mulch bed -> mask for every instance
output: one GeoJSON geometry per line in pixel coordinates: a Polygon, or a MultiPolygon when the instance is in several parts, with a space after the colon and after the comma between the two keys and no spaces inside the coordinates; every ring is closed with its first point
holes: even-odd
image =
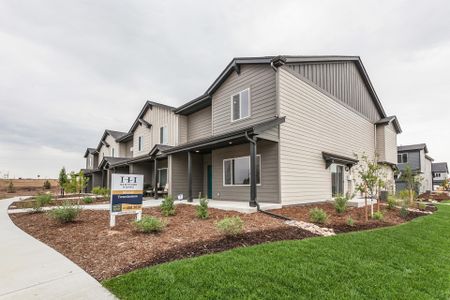
{"type": "MultiPolygon", "coordinates": [[[[81,196],[77,199],[65,199],[74,197],[72,194],[72,196],[60,197],[56,199],[52,199],[51,203],[45,206],[60,206],[66,203],[67,203],[75,205],[87,205],[102,204],[109,203],[109,199],[107,198],[95,198],[89,195],[81,196]],[[85,197],[91,197],[94,201],[91,203],[84,203],[82,199],[85,197]]],[[[9,209],[17,209],[32,208],[34,205],[35,201],[36,201],[34,197],[29,199],[28,199],[11,203],[9,209]]]]}
{"type": "MultiPolygon", "coordinates": [[[[178,205],[176,216],[165,218],[168,224],[165,230],[158,234],[147,234],[136,232],[131,222],[135,216],[121,216],[117,218],[117,226],[112,229],[109,228],[109,211],[82,211],[76,222],[64,225],[60,225],[49,219],[45,213],[32,213],[10,214],[11,218],[16,225],[26,232],[57,250],[76,263],[99,281],[119,275],[141,267],[157,264],[187,257],[192,257],[209,253],[222,251],[240,246],[248,246],[271,241],[301,239],[314,236],[314,234],[295,227],[287,226],[282,220],[276,219],[261,213],[246,214],[209,208],[210,218],[206,220],[201,220],[195,217],[195,207],[188,205],[178,205]],[[244,233],[234,237],[225,237],[217,231],[215,223],[223,218],[238,215],[245,223],[244,233]]],[[[148,208],[143,210],[144,215],[161,216],[158,208],[148,208]]]]}
{"type": "Polygon", "coordinates": [[[440,202],[445,200],[449,200],[450,198],[450,197],[449,193],[444,191],[445,192],[436,192],[430,193],[432,192],[426,192],[419,195],[418,198],[423,200],[428,201],[432,200],[440,202]]]}
{"type": "MultiPolygon", "coordinates": [[[[315,207],[323,209],[328,214],[328,221],[324,224],[317,224],[317,226],[331,228],[337,233],[365,230],[401,224],[426,214],[422,213],[416,212],[409,212],[408,216],[404,219],[400,216],[400,209],[396,208],[388,210],[384,204],[381,204],[381,210],[384,216],[382,221],[370,219],[370,206],[369,209],[369,218],[368,222],[365,222],[364,217],[365,216],[364,207],[359,208],[353,207],[348,207],[346,212],[341,214],[336,213],[333,203],[319,203],[321,204],[302,205],[290,206],[270,211],[282,215],[295,220],[307,222],[311,222],[309,216],[309,211],[315,207]],[[348,225],[347,221],[350,216],[355,221],[353,226],[348,225]]],[[[432,211],[436,209],[433,205],[426,209],[432,211]]],[[[377,210],[376,205],[374,205],[374,212],[377,210]]]]}

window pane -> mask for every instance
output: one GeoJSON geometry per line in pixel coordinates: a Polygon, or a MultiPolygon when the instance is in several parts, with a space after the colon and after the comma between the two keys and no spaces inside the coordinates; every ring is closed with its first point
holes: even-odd
{"type": "Polygon", "coordinates": [[[231,179],[232,177],[232,161],[230,160],[225,160],[224,163],[224,181],[225,185],[231,185],[232,183],[231,179]]]}
{"type": "Polygon", "coordinates": [[[398,155],[397,158],[397,162],[399,163],[403,162],[401,160],[401,155],[398,155]]]}
{"type": "Polygon", "coordinates": [[[250,91],[246,90],[242,92],[241,93],[241,111],[240,118],[244,118],[249,116],[249,92],[250,91]]]}
{"type": "Polygon", "coordinates": [[[261,157],[259,156],[257,156],[256,165],[256,183],[259,184],[261,183],[261,176],[260,171],[261,161],[261,157]]]}
{"type": "Polygon", "coordinates": [[[240,98],[239,94],[235,95],[234,95],[232,99],[233,103],[232,102],[233,107],[232,105],[233,120],[238,120],[240,117],[239,99],[240,98]]]}
{"type": "Polygon", "coordinates": [[[167,169],[160,169],[159,172],[159,179],[160,187],[163,188],[164,188],[167,183],[167,169]]]}
{"type": "Polygon", "coordinates": [[[249,177],[250,179],[249,164],[249,157],[244,157],[240,158],[234,159],[234,168],[233,172],[234,178],[234,184],[239,185],[248,185],[250,182],[249,177]]]}
{"type": "Polygon", "coordinates": [[[163,144],[163,136],[164,132],[162,131],[164,131],[164,127],[160,127],[160,144],[163,144]]]}
{"type": "Polygon", "coordinates": [[[407,153],[403,154],[403,163],[407,163],[407,154],[405,154],[407,153]]]}
{"type": "Polygon", "coordinates": [[[339,166],[335,164],[331,165],[331,170],[332,190],[332,196],[334,197],[338,195],[343,195],[344,191],[344,185],[343,187],[344,179],[344,173],[343,166],[339,166]]]}

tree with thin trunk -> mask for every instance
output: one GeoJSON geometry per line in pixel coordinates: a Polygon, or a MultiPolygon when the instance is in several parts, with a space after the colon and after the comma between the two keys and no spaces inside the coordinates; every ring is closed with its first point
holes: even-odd
{"type": "Polygon", "coordinates": [[[63,168],[60,170],[58,181],[60,188],[60,192],[62,196],[64,196],[65,190],[65,185],[66,185],[68,181],[68,177],[66,172],[65,167],[61,167],[63,168]]]}
{"type": "Polygon", "coordinates": [[[405,169],[401,172],[400,180],[406,183],[406,187],[408,191],[409,199],[409,204],[412,205],[414,201],[414,197],[416,189],[420,187],[422,180],[422,178],[413,171],[409,165],[406,165],[405,169]]]}

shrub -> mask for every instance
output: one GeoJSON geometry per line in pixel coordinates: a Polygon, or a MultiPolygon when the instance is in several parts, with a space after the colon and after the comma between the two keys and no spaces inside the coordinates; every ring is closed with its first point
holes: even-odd
{"type": "Polygon", "coordinates": [[[46,180],[43,185],[43,187],[46,191],[47,190],[51,189],[51,184],[49,180],[46,180]]]}
{"type": "MultiPolygon", "coordinates": [[[[403,200],[408,201],[409,201],[410,196],[409,195],[409,190],[405,189],[403,190],[402,190],[398,193],[398,197],[403,200]]],[[[417,198],[416,197],[416,192],[414,191],[412,192],[413,196],[413,199],[417,198]]]]}
{"type": "Polygon", "coordinates": [[[86,204],[90,204],[94,202],[94,199],[91,197],[85,197],[81,200],[86,204]]]}
{"type": "Polygon", "coordinates": [[[229,236],[234,236],[240,234],[243,230],[244,222],[237,216],[233,216],[235,217],[231,217],[225,218],[217,222],[216,226],[219,231],[223,234],[229,236]]]}
{"type": "Polygon", "coordinates": [[[173,198],[170,196],[166,196],[162,202],[160,206],[161,212],[165,217],[170,216],[172,216],[176,214],[174,202],[173,198]]]}
{"type": "Polygon", "coordinates": [[[418,209],[423,210],[427,209],[426,208],[426,204],[421,202],[419,202],[418,205],[418,209]]]}
{"type": "Polygon", "coordinates": [[[77,216],[78,216],[81,211],[81,208],[77,206],[69,204],[70,203],[65,203],[65,204],[61,206],[49,211],[49,217],[60,223],[66,223],[73,222],[77,216]]]}
{"type": "Polygon", "coordinates": [[[166,223],[160,219],[157,218],[152,216],[143,216],[141,220],[137,221],[134,222],[134,225],[137,230],[144,233],[148,233],[159,232],[163,230],[166,226],[166,223]]]}
{"type": "Polygon", "coordinates": [[[334,202],[335,209],[337,213],[343,213],[346,211],[348,200],[348,198],[342,195],[338,195],[335,199],[335,204],[334,202]]]}
{"type": "Polygon", "coordinates": [[[314,223],[320,223],[322,224],[326,222],[328,218],[328,217],[326,213],[323,209],[318,208],[314,208],[309,211],[309,213],[310,221],[314,223]]]}
{"type": "Polygon", "coordinates": [[[394,209],[397,204],[397,199],[393,196],[389,196],[387,202],[387,208],[390,209],[394,209]]]}
{"type": "Polygon", "coordinates": [[[97,186],[92,189],[92,193],[98,196],[101,196],[105,198],[109,196],[110,195],[110,191],[109,189],[97,186]]]}
{"type": "Polygon", "coordinates": [[[404,219],[408,216],[409,212],[406,206],[404,205],[403,205],[400,210],[400,216],[404,219]]]}
{"type": "Polygon", "coordinates": [[[373,214],[373,219],[381,221],[382,219],[383,221],[384,216],[382,212],[380,211],[378,211],[373,214]]]}
{"type": "Polygon", "coordinates": [[[52,196],[47,194],[42,194],[37,196],[33,203],[32,210],[35,212],[41,212],[43,207],[51,203],[52,199],[52,196]]]}
{"type": "Polygon", "coordinates": [[[7,187],[7,193],[15,193],[15,189],[14,185],[12,181],[10,181],[7,187]]]}
{"type": "Polygon", "coordinates": [[[352,226],[353,227],[355,222],[354,221],[352,217],[350,215],[347,219],[347,225],[352,226]]]}
{"type": "Polygon", "coordinates": [[[205,198],[201,198],[200,201],[199,206],[196,207],[196,213],[198,218],[201,219],[207,219],[209,215],[208,210],[208,200],[205,198]]]}

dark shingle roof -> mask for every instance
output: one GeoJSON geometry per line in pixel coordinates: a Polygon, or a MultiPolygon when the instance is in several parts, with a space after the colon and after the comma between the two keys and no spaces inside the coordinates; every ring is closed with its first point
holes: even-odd
{"type": "Polygon", "coordinates": [[[87,157],[89,153],[90,154],[94,154],[98,152],[97,151],[95,148],[87,148],[85,152],[84,157],[87,157]]]}
{"type": "Polygon", "coordinates": [[[437,163],[432,163],[432,171],[435,172],[444,172],[448,173],[448,166],[446,162],[441,162],[437,163]]]}
{"type": "Polygon", "coordinates": [[[384,125],[388,124],[392,122],[398,134],[402,132],[400,125],[396,116],[389,116],[384,118],[383,118],[374,123],[377,125],[384,125]]]}
{"type": "Polygon", "coordinates": [[[424,153],[428,153],[428,151],[427,147],[425,143],[423,143],[419,144],[406,145],[398,146],[397,148],[398,152],[409,151],[422,150],[422,149],[426,152],[424,153]]]}
{"type": "Polygon", "coordinates": [[[108,133],[116,140],[127,134],[126,132],[115,131],[113,130],[106,129],[107,134],[108,133]]]}

